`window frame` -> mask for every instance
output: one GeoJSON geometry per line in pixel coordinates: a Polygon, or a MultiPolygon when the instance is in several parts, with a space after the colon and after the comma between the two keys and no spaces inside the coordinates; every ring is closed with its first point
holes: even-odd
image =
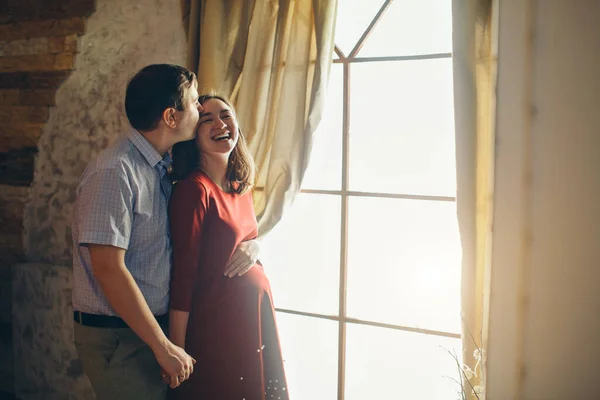
{"type": "Polygon", "coordinates": [[[338,58],[332,58],[332,64],[343,64],[342,146],[341,190],[301,189],[299,193],[308,194],[319,194],[340,196],[341,202],[340,262],[339,269],[339,310],[338,315],[328,315],[283,308],[274,308],[277,312],[294,315],[336,321],[338,325],[338,381],[337,386],[338,400],[345,400],[346,350],[347,346],[346,335],[348,324],[356,324],[456,339],[461,339],[460,333],[440,331],[352,318],[347,316],[347,285],[348,263],[348,205],[350,197],[386,198],[446,202],[456,202],[456,197],[372,192],[349,190],[349,170],[350,106],[350,80],[352,64],[367,62],[405,61],[452,58],[452,53],[439,53],[402,56],[359,57],[358,54],[368,38],[394,0],[385,0],[373,19],[358,40],[351,52],[346,56],[339,47],[335,44],[335,53],[338,58]]]}

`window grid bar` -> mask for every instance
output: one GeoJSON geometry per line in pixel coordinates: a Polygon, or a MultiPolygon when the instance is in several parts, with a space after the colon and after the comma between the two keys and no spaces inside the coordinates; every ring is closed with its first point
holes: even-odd
{"type": "MultiPolygon", "coordinates": [[[[344,321],[346,317],[347,275],[347,266],[348,218],[348,197],[343,195],[341,199],[340,266],[339,291],[339,315],[340,321],[344,321]]],[[[347,191],[349,183],[348,171],[349,155],[349,129],[350,119],[349,115],[350,103],[350,64],[343,64],[343,124],[342,147],[342,190],[347,191]]],[[[338,326],[338,400],[344,400],[345,396],[346,344],[346,324],[341,322],[338,326]]]]}
{"type": "Polygon", "coordinates": [[[364,32],[350,53],[348,58],[354,58],[361,49],[365,42],[381,19],[383,15],[388,8],[392,1],[393,0],[386,0],[378,12],[364,32]]]}
{"type": "Polygon", "coordinates": [[[302,189],[299,193],[314,194],[337,195],[349,197],[361,197],[384,198],[419,200],[434,201],[455,202],[457,198],[449,196],[441,196],[419,195],[373,192],[369,192],[342,190],[331,190],[309,189],[302,189]]]}
{"type": "Polygon", "coordinates": [[[373,326],[383,328],[416,333],[458,339],[462,338],[460,334],[456,333],[419,328],[400,325],[383,323],[346,317],[347,318],[340,319],[340,317],[333,315],[327,315],[293,310],[277,308],[275,310],[278,312],[295,315],[327,320],[336,321],[342,323],[351,323],[361,325],[373,326]]]}
{"type": "Polygon", "coordinates": [[[407,61],[418,60],[435,59],[439,59],[452,58],[452,53],[435,53],[431,54],[414,55],[400,56],[393,56],[371,57],[359,57],[349,58],[351,57],[336,59],[332,60],[332,63],[341,63],[346,64],[351,63],[374,62],[397,61],[407,61]]]}

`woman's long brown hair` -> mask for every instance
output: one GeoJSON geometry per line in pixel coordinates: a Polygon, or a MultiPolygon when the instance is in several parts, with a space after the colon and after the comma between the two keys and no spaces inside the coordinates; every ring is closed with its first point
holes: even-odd
{"type": "MultiPolygon", "coordinates": [[[[256,178],[256,168],[254,160],[249,150],[244,136],[238,124],[238,139],[237,143],[229,157],[226,175],[226,178],[234,192],[238,194],[243,194],[250,190],[254,187],[256,178]]],[[[196,145],[196,139],[178,143],[173,146],[172,152],[173,164],[172,179],[176,181],[185,179],[191,172],[201,167],[202,155],[196,145]]],[[[211,99],[218,99],[229,106],[235,118],[235,112],[233,106],[225,97],[211,94],[207,94],[199,96],[199,103],[202,104],[211,99]]]]}

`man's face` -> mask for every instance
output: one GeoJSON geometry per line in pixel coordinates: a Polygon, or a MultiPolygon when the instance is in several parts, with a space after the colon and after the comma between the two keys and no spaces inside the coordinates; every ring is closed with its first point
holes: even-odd
{"type": "Polygon", "coordinates": [[[199,120],[199,115],[203,107],[198,103],[198,97],[197,82],[194,82],[190,88],[188,89],[183,111],[177,111],[179,124],[177,126],[179,141],[185,141],[193,139],[195,136],[196,130],[199,120]]]}

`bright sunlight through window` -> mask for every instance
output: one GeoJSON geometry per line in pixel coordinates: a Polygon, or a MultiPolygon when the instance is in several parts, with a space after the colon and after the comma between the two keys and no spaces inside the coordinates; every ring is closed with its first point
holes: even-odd
{"type": "Polygon", "coordinates": [[[290,391],[295,400],[362,400],[405,399],[452,400],[457,399],[457,364],[447,351],[460,355],[460,247],[455,206],[455,165],[452,66],[451,0],[339,0],[335,44],[325,113],[317,132],[302,191],[279,225],[265,238],[262,257],[272,284],[290,391]]]}

